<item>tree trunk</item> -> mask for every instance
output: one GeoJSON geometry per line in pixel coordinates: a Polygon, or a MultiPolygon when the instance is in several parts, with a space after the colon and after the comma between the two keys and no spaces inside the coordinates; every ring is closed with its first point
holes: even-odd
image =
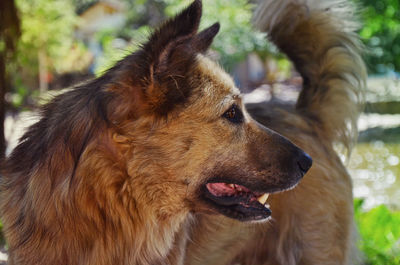
{"type": "Polygon", "coordinates": [[[7,90],[6,74],[5,69],[5,58],[3,52],[0,52],[0,160],[4,159],[6,148],[6,143],[4,133],[5,108],[5,94],[7,90]]]}
{"type": "Polygon", "coordinates": [[[8,90],[9,83],[7,79],[7,75],[6,66],[8,61],[15,50],[16,43],[20,34],[20,25],[17,13],[17,9],[15,5],[14,0],[0,0],[0,157],[1,161],[5,156],[6,144],[4,133],[4,123],[6,107],[5,106],[5,95],[8,90]]]}

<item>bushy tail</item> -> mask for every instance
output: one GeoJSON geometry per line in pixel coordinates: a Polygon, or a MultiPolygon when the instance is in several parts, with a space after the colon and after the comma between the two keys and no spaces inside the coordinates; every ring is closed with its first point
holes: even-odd
{"type": "Polygon", "coordinates": [[[349,1],[339,0],[263,0],[258,7],[255,14],[255,24],[261,30],[267,32],[270,39],[289,57],[304,80],[302,89],[296,107],[299,112],[314,116],[326,135],[333,141],[341,142],[349,149],[354,139],[357,135],[357,122],[363,90],[365,86],[366,70],[361,54],[362,46],[356,33],[358,26],[354,17],[355,6],[349,1]]]}

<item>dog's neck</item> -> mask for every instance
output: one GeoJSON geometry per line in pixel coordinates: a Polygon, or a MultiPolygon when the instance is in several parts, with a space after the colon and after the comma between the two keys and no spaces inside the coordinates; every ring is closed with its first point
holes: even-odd
{"type": "MultiPolygon", "coordinates": [[[[108,143],[109,137],[101,137],[89,146],[88,150],[96,152],[101,159],[96,159],[95,164],[90,160],[82,160],[77,172],[81,182],[77,187],[77,195],[81,191],[81,195],[84,199],[76,201],[78,210],[93,205],[94,211],[83,210],[83,213],[92,212],[91,222],[102,233],[97,240],[102,243],[96,246],[103,249],[95,249],[93,253],[104,253],[109,257],[117,257],[121,259],[112,263],[116,264],[182,264],[184,251],[183,250],[186,245],[188,230],[192,217],[187,207],[182,206],[177,209],[172,207],[166,198],[171,196],[161,184],[147,183],[149,176],[140,174],[157,174],[160,180],[164,179],[163,171],[140,173],[138,171],[130,172],[125,163],[121,164],[121,152],[129,152],[133,150],[118,150],[108,143]],[[96,178],[84,177],[94,171],[102,173],[96,178]],[[92,194],[85,194],[85,191],[96,186],[92,194]]],[[[178,199],[186,195],[182,194],[175,194],[178,199]]]]}

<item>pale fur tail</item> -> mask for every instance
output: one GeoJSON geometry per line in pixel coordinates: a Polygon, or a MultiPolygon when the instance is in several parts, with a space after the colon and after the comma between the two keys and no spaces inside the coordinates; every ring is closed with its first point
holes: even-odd
{"type": "Polygon", "coordinates": [[[332,141],[339,142],[349,149],[357,135],[357,122],[363,90],[365,86],[366,70],[361,55],[362,46],[356,33],[358,26],[354,17],[355,6],[348,0],[263,0],[255,11],[255,25],[261,30],[267,32],[270,39],[289,57],[304,80],[303,87],[296,106],[298,111],[315,118],[314,120],[319,123],[327,137],[332,141]]]}

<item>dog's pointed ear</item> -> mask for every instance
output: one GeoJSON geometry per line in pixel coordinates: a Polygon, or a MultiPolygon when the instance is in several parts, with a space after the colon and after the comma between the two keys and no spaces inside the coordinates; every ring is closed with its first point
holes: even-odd
{"type": "Polygon", "coordinates": [[[198,52],[203,53],[207,51],[212,43],[213,40],[215,36],[216,36],[220,29],[220,25],[218,22],[209,27],[210,28],[205,29],[199,33],[193,38],[192,43],[193,48],[198,52]]]}
{"type": "Polygon", "coordinates": [[[198,30],[202,13],[202,5],[201,0],[195,0],[192,4],[176,16],[165,23],[152,34],[147,43],[144,44],[141,49],[124,59],[120,64],[123,70],[119,84],[123,83],[122,87],[129,87],[120,92],[125,95],[127,100],[131,99],[126,110],[130,110],[135,113],[129,115],[139,116],[143,114],[147,114],[159,116],[165,116],[176,106],[185,102],[189,97],[195,85],[190,80],[190,76],[196,65],[197,54],[205,52],[208,48],[219,29],[219,24],[217,23],[199,33],[198,30]]]}
{"type": "Polygon", "coordinates": [[[153,33],[146,44],[142,47],[145,53],[150,67],[150,72],[153,74],[164,71],[167,65],[168,65],[171,53],[181,44],[188,41],[190,39],[197,33],[202,13],[202,4],[200,0],[195,0],[194,2],[179,14],[166,22],[153,33]]]}
{"type": "Polygon", "coordinates": [[[165,116],[176,104],[184,102],[188,97],[192,87],[187,82],[186,77],[191,65],[195,64],[196,53],[191,47],[191,41],[197,33],[199,26],[202,13],[202,5],[201,0],[196,0],[179,14],[166,22],[153,33],[146,44],[144,44],[137,57],[137,63],[140,67],[139,71],[136,71],[136,80],[139,84],[142,90],[141,101],[147,110],[159,116],[165,116]]]}

